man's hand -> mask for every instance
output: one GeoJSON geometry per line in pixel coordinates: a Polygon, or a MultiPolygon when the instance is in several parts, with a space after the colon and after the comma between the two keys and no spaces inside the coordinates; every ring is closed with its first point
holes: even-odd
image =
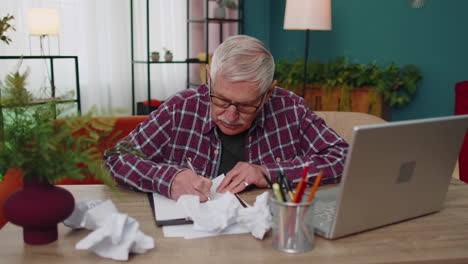
{"type": "Polygon", "coordinates": [[[261,166],[244,162],[238,162],[233,169],[226,174],[224,179],[219,186],[216,191],[220,193],[223,193],[228,191],[234,194],[242,191],[248,186],[253,184],[259,187],[266,187],[269,185],[262,174],[266,174],[266,169],[261,166]]]}
{"type": "Polygon", "coordinates": [[[198,175],[194,172],[189,169],[181,172],[176,175],[172,182],[170,194],[172,199],[177,200],[180,196],[185,194],[196,195],[200,196],[200,201],[203,202],[207,201],[210,196],[210,189],[212,185],[212,181],[209,179],[198,175]]]}

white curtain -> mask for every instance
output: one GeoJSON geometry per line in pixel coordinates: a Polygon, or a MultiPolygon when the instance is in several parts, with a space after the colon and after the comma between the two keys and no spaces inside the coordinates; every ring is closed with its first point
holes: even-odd
{"type": "MultiPolygon", "coordinates": [[[[170,50],[173,54],[173,61],[183,61],[187,58],[186,27],[186,0],[151,0],[149,3],[149,52],[156,51],[160,53],[160,61],[164,61],[164,56],[165,50],[170,50]]],[[[181,63],[165,64],[150,64],[151,99],[165,100],[176,92],[186,87],[186,64],[181,63]]],[[[134,58],[138,61],[144,61],[148,60],[147,40],[146,0],[134,0],[134,58]]],[[[147,100],[147,64],[135,64],[136,96],[136,101],[143,101],[147,100]]]]}
{"type": "MultiPolygon", "coordinates": [[[[130,0],[123,0],[2,0],[0,7],[0,18],[10,14],[16,16],[13,22],[17,31],[7,33],[12,39],[10,46],[0,42],[0,55],[39,55],[39,37],[29,37],[27,25],[27,13],[29,8],[37,7],[58,8],[60,16],[60,35],[58,39],[52,36],[45,40],[46,55],[78,55],[82,112],[86,112],[93,106],[103,109],[123,108],[127,110],[124,114],[130,114],[132,106],[131,94],[130,0]]],[[[184,60],[186,56],[185,0],[150,0],[151,50],[162,51],[162,46],[173,51],[175,60],[184,60]]],[[[185,87],[186,75],[185,68],[175,64],[153,65],[151,66],[152,98],[163,100],[185,87]]],[[[54,70],[58,94],[74,88],[75,81],[73,65],[58,63],[54,70]]],[[[36,62],[31,64],[28,90],[43,89],[50,74],[44,67],[36,62]]],[[[146,30],[138,19],[134,23],[134,37],[136,56],[146,60],[146,55],[141,56],[140,51],[147,51],[141,45],[146,43],[146,30]]],[[[142,67],[136,67],[135,72],[137,101],[147,99],[140,96],[146,93],[146,82],[141,86],[141,80],[146,80],[142,67]]],[[[14,63],[10,61],[0,61],[0,78],[4,79],[5,75],[14,69],[14,63]]],[[[146,0],[134,0],[134,16],[142,18],[139,14],[146,14],[145,6],[140,4],[146,0]]]]}

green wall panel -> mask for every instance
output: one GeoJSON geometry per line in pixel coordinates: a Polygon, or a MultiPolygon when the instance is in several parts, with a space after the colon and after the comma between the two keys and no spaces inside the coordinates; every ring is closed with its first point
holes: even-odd
{"type": "MultiPolygon", "coordinates": [[[[311,31],[310,35],[309,56],[323,61],[339,56],[349,57],[352,62],[367,63],[376,60],[381,66],[392,62],[400,66],[407,64],[415,64],[421,70],[423,78],[418,87],[418,92],[412,102],[408,105],[392,111],[392,120],[401,120],[448,115],[453,114],[454,104],[454,84],[459,81],[468,80],[468,47],[467,20],[468,0],[426,0],[426,5],[420,9],[411,8],[408,0],[332,0],[333,31],[311,31]]],[[[285,58],[293,59],[304,56],[305,31],[291,30],[283,30],[285,0],[246,0],[245,33],[259,38],[267,43],[276,59],[285,58]]]]}
{"type": "Polygon", "coordinates": [[[253,36],[264,42],[266,45],[270,46],[270,34],[271,26],[269,22],[270,18],[270,0],[243,0],[244,6],[244,34],[248,35],[253,36]]]}

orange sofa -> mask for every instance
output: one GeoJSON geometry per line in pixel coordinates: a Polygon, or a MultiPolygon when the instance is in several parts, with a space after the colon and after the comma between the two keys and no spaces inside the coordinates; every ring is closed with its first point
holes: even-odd
{"type": "Polygon", "coordinates": [[[5,225],[7,221],[4,217],[3,212],[3,205],[7,197],[11,194],[19,189],[23,186],[22,177],[22,172],[16,169],[9,169],[4,176],[4,180],[0,182],[0,229],[5,225]]]}
{"type": "MultiPolygon", "coordinates": [[[[105,150],[113,146],[121,139],[130,133],[140,123],[146,120],[147,116],[122,116],[117,118],[113,130],[110,135],[100,140],[98,147],[99,151],[103,154],[105,150]]],[[[0,229],[7,223],[3,215],[3,206],[4,202],[9,195],[19,189],[23,186],[22,179],[22,172],[16,169],[9,169],[5,175],[4,180],[0,182],[0,229]]],[[[91,175],[85,175],[85,179],[82,181],[71,179],[63,179],[55,184],[103,184],[98,180],[97,180],[91,175]]]]}
{"type": "MultiPolygon", "coordinates": [[[[97,147],[101,153],[103,155],[106,150],[112,147],[120,140],[129,134],[133,130],[135,129],[138,124],[146,120],[147,116],[122,116],[117,118],[113,130],[111,134],[101,139],[99,144],[97,147]]],[[[102,182],[94,178],[93,175],[85,175],[85,179],[81,181],[72,179],[68,179],[66,178],[56,183],[57,184],[102,184],[102,182]]]]}

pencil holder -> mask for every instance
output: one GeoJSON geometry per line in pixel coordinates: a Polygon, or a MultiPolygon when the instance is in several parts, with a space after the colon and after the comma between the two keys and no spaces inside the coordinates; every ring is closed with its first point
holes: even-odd
{"type": "Polygon", "coordinates": [[[289,202],[281,202],[271,197],[269,201],[270,210],[272,214],[273,247],[281,251],[291,253],[301,253],[313,249],[314,245],[313,211],[314,201],[310,202],[293,203],[289,202]]]}

